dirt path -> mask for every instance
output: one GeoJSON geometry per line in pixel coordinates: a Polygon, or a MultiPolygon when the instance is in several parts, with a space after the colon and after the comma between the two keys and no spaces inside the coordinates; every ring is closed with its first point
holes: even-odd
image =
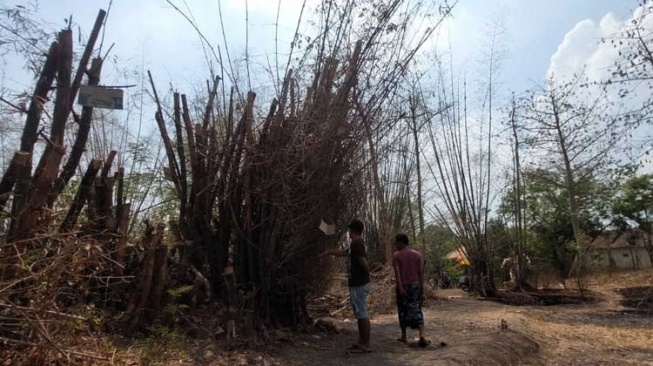
{"type": "MultiPolygon", "coordinates": [[[[175,356],[178,361],[166,364],[185,365],[274,366],[327,365],[370,366],[403,365],[425,366],[468,365],[571,366],[653,365],[653,306],[649,312],[638,312],[624,306],[623,289],[653,285],[653,269],[639,273],[625,274],[596,283],[590,289],[602,300],[591,304],[544,306],[514,306],[479,300],[457,290],[438,291],[439,300],[430,300],[425,308],[427,337],[436,344],[442,341],[448,343],[446,347],[431,346],[425,349],[410,347],[396,341],[399,332],[396,315],[372,312],[372,336],[374,352],[370,354],[350,354],[345,349],[357,340],[356,326],[348,308],[337,315],[341,318],[333,320],[338,327],[345,330],[339,334],[282,332],[276,335],[274,344],[249,349],[238,346],[232,347],[210,339],[196,343],[175,356]],[[503,319],[507,325],[507,330],[498,329],[503,319]]],[[[338,300],[336,309],[343,305],[338,300]]],[[[417,337],[413,331],[408,337],[417,337]]]]}
{"type": "MultiPolygon", "coordinates": [[[[358,366],[409,365],[523,365],[531,366],[550,365],[588,366],[593,365],[653,365],[653,316],[634,312],[621,306],[622,297],[616,291],[621,285],[602,285],[591,288],[601,296],[601,301],[595,304],[517,307],[474,299],[456,290],[439,291],[438,295],[448,300],[432,302],[425,308],[427,335],[436,343],[444,340],[449,346],[442,348],[432,346],[426,349],[411,348],[396,341],[399,331],[395,315],[379,315],[372,318],[374,353],[364,355],[347,353],[346,348],[356,340],[357,335],[355,325],[350,319],[338,319],[336,323],[347,331],[339,336],[309,336],[296,341],[294,346],[285,347],[278,356],[279,365],[345,365],[358,366]],[[509,330],[503,332],[498,328],[502,318],[507,322],[509,330]]],[[[643,277],[639,282],[646,281],[648,277],[643,277]]]]}
{"type": "MultiPolygon", "coordinates": [[[[301,340],[298,347],[287,347],[279,357],[294,365],[318,364],[323,365],[372,365],[376,366],[389,365],[455,365],[459,364],[476,365],[499,365],[516,364],[517,360],[535,354],[539,348],[536,342],[529,337],[527,323],[517,308],[495,303],[468,298],[466,294],[458,291],[439,292],[439,296],[455,298],[430,303],[425,309],[427,336],[433,341],[433,345],[424,349],[408,346],[396,341],[399,331],[396,315],[381,315],[372,317],[373,346],[375,351],[370,354],[352,354],[347,352],[347,347],[355,342],[357,335],[354,322],[349,319],[337,320],[338,325],[346,329],[345,333],[339,336],[315,337],[308,337],[301,340]],[[507,321],[510,330],[500,331],[499,326],[502,318],[507,321]],[[443,340],[448,346],[440,348],[437,344],[443,340]]],[[[409,332],[409,337],[417,337],[416,332],[409,332]]]]}

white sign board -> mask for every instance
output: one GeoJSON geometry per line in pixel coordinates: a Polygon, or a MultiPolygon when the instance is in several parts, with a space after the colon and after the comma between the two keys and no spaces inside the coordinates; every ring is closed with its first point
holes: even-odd
{"type": "Polygon", "coordinates": [[[123,109],[123,89],[109,88],[98,86],[94,86],[82,85],[80,88],[78,100],[78,104],[89,107],[109,109],[123,109]]]}

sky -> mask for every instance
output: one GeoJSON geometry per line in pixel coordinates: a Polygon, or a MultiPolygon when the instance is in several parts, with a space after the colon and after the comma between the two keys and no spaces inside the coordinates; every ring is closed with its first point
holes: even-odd
{"type": "MultiPolygon", "coordinates": [[[[500,23],[505,30],[497,37],[506,55],[502,61],[500,84],[507,90],[520,91],[542,83],[552,70],[568,68],[591,59],[592,52],[603,34],[617,29],[620,22],[630,17],[637,4],[635,0],[552,0],[547,2],[532,0],[460,0],[453,11],[453,16],[437,34],[432,46],[441,52],[452,50],[455,68],[471,74],[482,65],[481,51],[488,40],[492,24],[500,23]]],[[[165,84],[172,82],[179,88],[189,87],[206,78],[208,74],[201,43],[197,34],[185,20],[164,0],[113,0],[104,37],[105,47],[115,42],[112,57],[115,69],[130,68],[151,69],[157,80],[165,84]]],[[[193,16],[206,38],[225,51],[217,7],[221,6],[230,57],[236,62],[244,59],[246,38],[249,46],[247,50],[252,62],[264,65],[275,56],[275,27],[278,2],[273,0],[251,0],[247,1],[248,19],[246,23],[246,0],[171,0],[180,8],[193,16]]],[[[64,20],[72,14],[75,23],[80,26],[85,34],[89,32],[99,8],[107,8],[110,0],[40,0],[38,16],[52,27],[52,31],[65,26],[64,20]]],[[[303,0],[281,0],[281,9],[279,13],[278,50],[284,60],[302,6],[303,0]]],[[[2,85],[12,90],[32,83],[18,62],[9,61],[4,67],[2,85]]],[[[0,0],[6,5],[29,5],[34,1],[0,0]]],[[[317,0],[309,0],[304,19],[310,15],[310,8],[317,0]]]]}
{"type": "MultiPolygon", "coordinates": [[[[497,105],[505,105],[511,93],[521,94],[528,89],[541,87],[551,75],[567,76],[579,71],[586,65],[589,76],[599,80],[607,75],[607,67],[615,61],[615,49],[600,43],[601,38],[616,34],[632,16],[638,4],[636,0],[459,0],[453,9],[452,16],[443,23],[425,49],[423,60],[435,59],[436,55],[453,60],[453,72],[469,79],[483,79],[487,68],[483,57],[493,29],[501,29],[496,38],[502,55],[497,81],[497,105]]],[[[79,28],[83,40],[88,36],[99,9],[109,9],[103,44],[103,53],[115,42],[104,68],[102,82],[106,85],[141,84],[137,87],[126,90],[126,106],[142,87],[148,88],[145,71],[151,70],[160,92],[170,85],[183,93],[193,94],[209,76],[205,50],[198,34],[184,18],[165,0],[0,0],[5,7],[37,5],[37,16],[53,36],[57,30],[66,27],[66,21],[72,14],[76,38],[79,28]]],[[[258,93],[272,84],[270,75],[263,71],[271,63],[285,63],[304,0],[230,0],[169,0],[195,21],[203,36],[226,57],[227,51],[233,63],[243,63],[246,53],[253,65],[252,88],[258,93]],[[224,23],[224,37],[221,26],[220,12],[224,23]]],[[[0,72],[0,90],[5,98],[12,100],[12,92],[16,94],[33,88],[33,77],[24,68],[24,62],[11,54],[4,54],[0,72]]],[[[306,0],[303,18],[305,26],[319,0],[306,0]]],[[[127,120],[134,117],[122,111],[116,115],[127,120]]]]}
{"type": "MultiPolygon", "coordinates": [[[[616,59],[614,48],[600,43],[601,38],[617,34],[632,17],[638,5],[636,0],[459,0],[450,17],[442,25],[424,51],[423,60],[452,57],[454,73],[468,79],[483,78],[487,68],[484,57],[493,29],[500,29],[496,38],[502,55],[497,83],[499,105],[506,105],[510,93],[522,94],[528,89],[542,87],[550,76],[565,78],[586,68],[586,74],[596,80],[607,77],[607,69],[616,59]]],[[[151,70],[160,92],[170,85],[183,93],[193,94],[209,76],[205,53],[197,31],[165,0],[39,0],[37,16],[53,36],[57,30],[66,27],[65,19],[73,16],[75,35],[81,28],[83,40],[88,36],[99,9],[111,5],[104,35],[103,53],[115,42],[104,68],[102,82],[106,85],[141,84],[126,91],[126,106],[142,87],[149,88],[143,77],[146,70],[151,70]]],[[[247,54],[255,69],[252,86],[255,92],[270,87],[271,77],[262,71],[269,64],[275,65],[277,54],[281,64],[285,63],[304,0],[234,0],[169,0],[193,18],[205,38],[226,57],[227,50],[233,63],[241,63],[247,54]],[[220,12],[224,23],[224,35],[221,27],[220,12]]],[[[6,99],[13,100],[11,94],[33,89],[33,76],[23,69],[24,61],[9,54],[0,55],[2,61],[0,75],[0,91],[6,99]]],[[[0,0],[4,6],[33,5],[35,0],[0,0]]],[[[318,0],[307,0],[302,19],[309,19],[318,0]]],[[[120,111],[115,114],[128,126],[135,123],[128,111],[120,111]]],[[[145,119],[149,121],[151,113],[145,112],[145,119]]]]}

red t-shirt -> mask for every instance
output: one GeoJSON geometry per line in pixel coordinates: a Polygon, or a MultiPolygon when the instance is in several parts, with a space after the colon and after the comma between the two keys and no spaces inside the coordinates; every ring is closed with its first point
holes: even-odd
{"type": "Polygon", "coordinates": [[[401,278],[402,285],[419,283],[419,273],[423,265],[423,260],[422,256],[419,252],[409,248],[405,248],[394,253],[393,258],[393,266],[398,264],[400,278],[401,278]]]}

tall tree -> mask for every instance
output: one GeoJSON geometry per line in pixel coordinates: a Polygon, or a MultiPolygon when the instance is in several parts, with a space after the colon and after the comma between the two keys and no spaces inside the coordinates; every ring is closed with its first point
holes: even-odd
{"type": "MultiPolygon", "coordinates": [[[[569,209],[569,195],[565,188],[564,178],[559,171],[539,170],[523,170],[521,194],[517,194],[516,187],[512,187],[503,198],[499,210],[500,215],[513,223],[516,219],[517,198],[521,196],[523,211],[522,219],[524,227],[523,236],[523,244],[533,256],[533,260],[542,267],[554,271],[561,278],[567,278],[569,274],[577,249],[574,243],[575,239],[569,209]]],[[[596,235],[599,229],[598,218],[593,214],[596,212],[597,192],[600,184],[590,179],[578,181],[575,186],[579,194],[577,201],[579,208],[579,220],[582,231],[592,236],[596,235]]]]}
{"type": "Polygon", "coordinates": [[[534,155],[539,157],[534,164],[538,167],[557,172],[563,177],[560,187],[567,193],[570,217],[575,239],[579,248],[577,265],[571,269],[581,273],[587,264],[586,259],[587,240],[581,225],[578,183],[608,172],[615,160],[613,153],[624,135],[624,118],[614,113],[614,106],[609,101],[603,87],[596,95],[594,90],[583,86],[581,77],[576,77],[572,82],[560,83],[554,79],[550,80],[546,88],[532,93],[521,101],[521,118],[528,135],[526,142],[534,155]]]}
{"type": "Polygon", "coordinates": [[[623,186],[613,206],[613,213],[615,217],[615,223],[622,229],[627,229],[629,220],[633,222],[645,233],[643,242],[651,258],[653,258],[653,241],[650,239],[653,234],[653,175],[649,174],[638,176],[634,176],[628,179],[623,186]]]}

